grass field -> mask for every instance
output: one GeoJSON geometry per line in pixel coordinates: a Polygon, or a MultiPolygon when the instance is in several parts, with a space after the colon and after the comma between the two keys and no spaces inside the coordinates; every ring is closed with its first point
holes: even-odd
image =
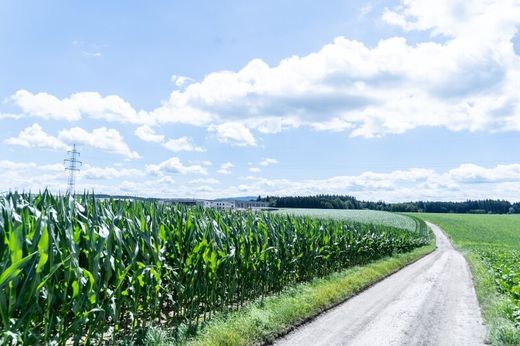
{"type": "Polygon", "coordinates": [[[274,212],[277,213],[314,217],[365,223],[369,223],[395,227],[411,230],[415,230],[417,225],[413,219],[407,216],[390,212],[369,210],[349,210],[327,209],[281,209],[274,212]]]}
{"type": "Polygon", "coordinates": [[[474,278],[477,294],[489,331],[489,339],[493,344],[504,345],[520,345],[520,215],[481,215],[459,214],[411,214],[438,225],[446,232],[456,247],[463,251],[470,264],[474,278]]]}

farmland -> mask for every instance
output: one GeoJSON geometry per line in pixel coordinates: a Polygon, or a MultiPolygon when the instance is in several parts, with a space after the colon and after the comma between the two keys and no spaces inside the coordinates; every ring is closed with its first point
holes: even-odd
{"type": "Polygon", "coordinates": [[[205,321],[220,312],[238,309],[249,302],[263,299],[287,287],[395,254],[405,253],[429,243],[429,237],[422,227],[417,230],[331,219],[262,213],[220,211],[143,201],[101,200],[85,195],[75,198],[54,196],[46,192],[38,195],[8,194],[0,198],[0,240],[4,246],[0,247],[0,342],[33,344],[62,343],[94,343],[136,335],[149,324],[160,325],[176,331],[180,329],[195,331],[205,321]]]}
{"type": "Polygon", "coordinates": [[[490,340],[496,344],[520,344],[520,215],[480,215],[458,214],[418,214],[422,219],[430,221],[442,227],[458,248],[465,252],[470,263],[475,280],[477,293],[483,312],[484,317],[490,329],[490,340]]]}
{"type": "Polygon", "coordinates": [[[281,209],[276,211],[276,213],[304,216],[319,218],[331,219],[372,224],[377,224],[394,227],[411,230],[412,231],[416,229],[417,225],[413,218],[403,215],[384,211],[364,210],[328,209],[301,209],[296,208],[292,209],[281,209]]]}

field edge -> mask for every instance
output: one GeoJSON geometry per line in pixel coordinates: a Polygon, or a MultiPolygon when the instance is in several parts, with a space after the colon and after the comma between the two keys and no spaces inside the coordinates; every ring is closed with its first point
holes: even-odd
{"type": "MultiPolygon", "coordinates": [[[[262,303],[258,302],[252,303],[242,310],[234,312],[227,316],[210,321],[201,333],[195,337],[180,343],[191,345],[237,345],[270,344],[277,338],[287,334],[296,328],[315,319],[320,314],[340,304],[373,285],[434,251],[436,247],[434,237],[430,244],[413,250],[410,252],[389,257],[361,266],[354,267],[313,281],[288,288],[280,293],[267,298],[262,303]]],[[[149,345],[167,345],[176,343],[161,340],[166,334],[162,331],[155,330],[155,336],[150,339],[149,345]]]]}
{"type": "Polygon", "coordinates": [[[436,224],[442,229],[453,245],[465,258],[469,266],[472,275],[472,279],[484,322],[486,329],[486,342],[492,345],[520,345],[520,335],[519,330],[511,320],[507,316],[512,313],[513,302],[506,296],[497,291],[493,276],[483,262],[479,255],[470,246],[457,242],[448,231],[447,233],[439,221],[425,215],[419,215],[418,218],[436,224]]]}

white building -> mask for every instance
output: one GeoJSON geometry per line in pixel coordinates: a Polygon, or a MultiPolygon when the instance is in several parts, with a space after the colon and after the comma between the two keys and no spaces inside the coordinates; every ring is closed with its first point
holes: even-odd
{"type": "Polygon", "coordinates": [[[234,202],[224,201],[213,201],[211,202],[213,208],[222,209],[235,209],[235,205],[234,202]]]}
{"type": "Polygon", "coordinates": [[[266,208],[269,206],[268,202],[246,201],[239,200],[231,201],[215,201],[203,200],[197,202],[197,205],[203,206],[204,208],[227,209],[233,210],[236,209],[259,209],[266,208]]]}
{"type": "Polygon", "coordinates": [[[267,202],[251,201],[247,201],[235,200],[234,202],[235,208],[240,209],[256,209],[267,208],[270,204],[267,202]]]}
{"type": "Polygon", "coordinates": [[[204,200],[196,202],[198,206],[199,205],[205,208],[226,209],[235,209],[235,205],[234,202],[226,201],[215,201],[204,200]]]}

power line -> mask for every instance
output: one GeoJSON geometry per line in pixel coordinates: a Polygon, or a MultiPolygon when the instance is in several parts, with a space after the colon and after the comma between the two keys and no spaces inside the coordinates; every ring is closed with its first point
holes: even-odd
{"type": "Polygon", "coordinates": [[[83,164],[78,159],[80,155],[80,152],[76,150],[76,144],[73,145],[73,150],[69,151],[68,150],[69,158],[65,159],[64,162],[66,165],[65,170],[69,171],[68,184],[68,193],[74,196],[75,192],[75,173],[80,171],[79,167],[83,164]]]}

